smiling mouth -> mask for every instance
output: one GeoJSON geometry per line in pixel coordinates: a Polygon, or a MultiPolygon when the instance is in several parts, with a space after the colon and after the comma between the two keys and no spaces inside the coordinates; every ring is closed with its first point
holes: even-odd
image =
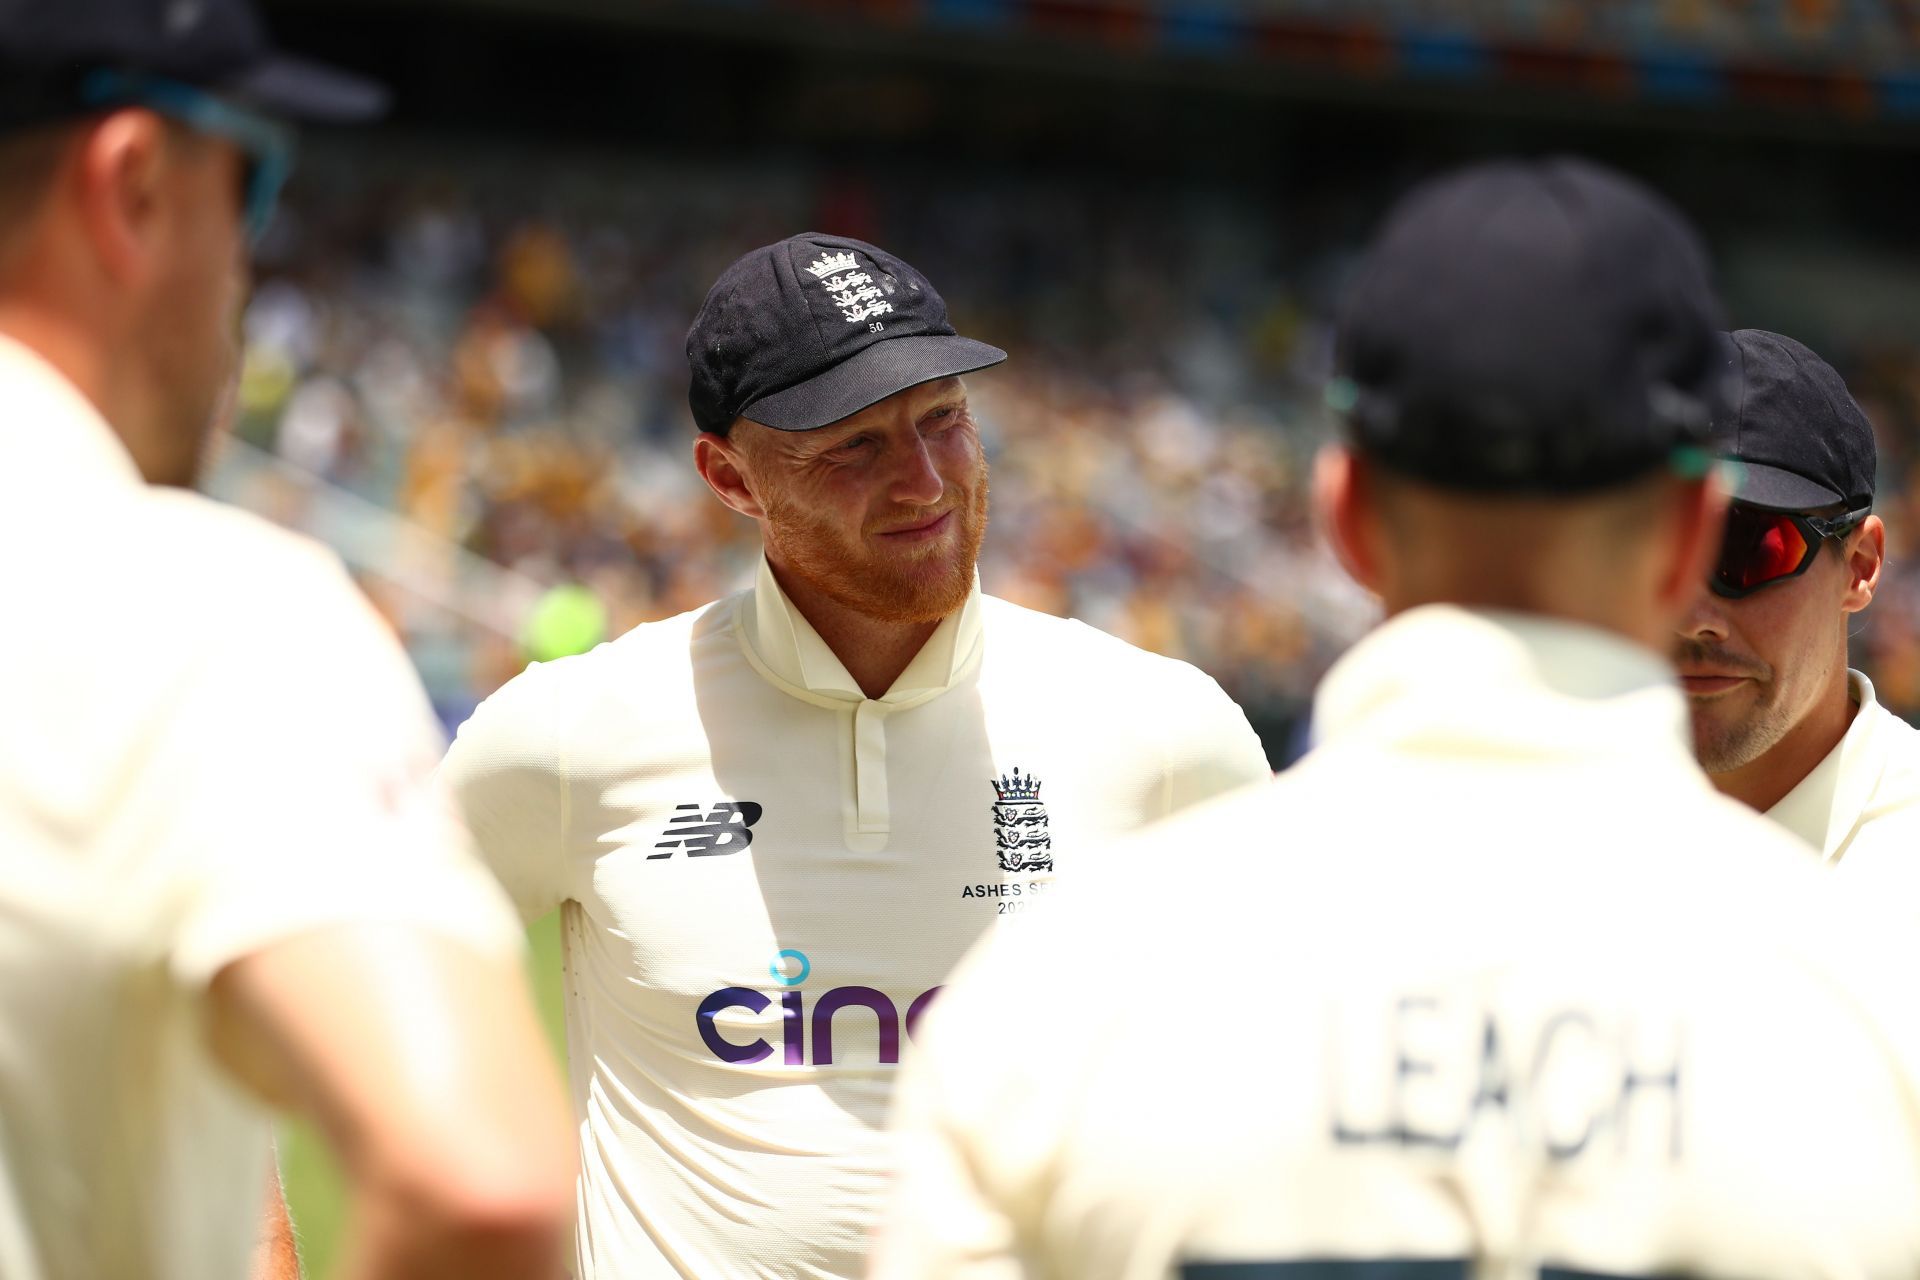
{"type": "Polygon", "coordinates": [[[943,532],[953,517],[953,513],[950,509],[917,525],[904,528],[882,531],[881,537],[897,540],[908,541],[934,537],[943,532]]]}
{"type": "Polygon", "coordinates": [[[1708,697],[1727,692],[1751,679],[1744,675],[1708,674],[1681,674],[1680,681],[1683,689],[1690,697],[1708,697]]]}

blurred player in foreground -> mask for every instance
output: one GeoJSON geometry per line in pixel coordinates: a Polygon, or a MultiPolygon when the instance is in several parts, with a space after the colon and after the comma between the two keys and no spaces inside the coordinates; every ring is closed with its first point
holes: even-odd
{"type": "Polygon", "coordinates": [[[1003,361],[1001,350],[956,335],[934,286],[910,265],[864,242],[805,234],[746,254],[716,282],[689,334],[696,466],[722,503],[759,523],[765,552],[750,590],[677,618],[645,625],[589,654],[531,668],[490,698],[459,733],[444,768],[483,849],[529,919],[562,905],[573,1095],[585,1132],[577,1241],[582,1280],[860,1276],[885,1177],[883,1122],[898,1059],[953,963],[981,933],[1023,909],[1054,879],[1079,874],[1095,842],[1270,772],[1241,711],[1202,673],[1089,629],[981,595],[974,570],[987,519],[987,462],[959,375],[1003,361]]]}
{"type": "Polygon", "coordinates": [[[271,1162],[270,1105],[305,1112],[331,1140],[356,1197],[349,1276],[534,1276],[556,1269],[569,1198],[571,1155],[562,1095],[523,990],[514,917],[429,781],[437,744],[425,699],[397,646],[335,561],[312,544],[172,486],[190,484],[234,363],[249,231],[267,217],[287,158],[284,131],[265,114],[343,120],[377,109],[381,93],[363,81],[273,54],[241,0],[8,0],[0,5],[0,536],[7,621],[0,638],[0,1269],[7,1280],[228,1280],[246,1273],[271,1162]]]}
{"type": "Polygon", "coordinates": [[[1317,698],[1321,745],[1282,778],[1160,824],[1104,857],[1040,916],[982,946],[931,1014],[900,1088],[901,1176],[878,1276],[1381,1280],[1552,1275],[1911,1276],[1920,1241],[1915,1075],[1889,1057],[1882,1016],[1912,1023],[1906,963],[1885,968],[1855,948],[1859,919],[1830,910],[1830,878],[1776,825],[1716,794],[1688,751],[1685,704],[1664,654],[1717,546],[1723,500],[1705,475],[1709,417],[1723,369],[1704,254],[1675,213],[1637,185],[1578,161],[1473,168],[1421,188],[1391,215],[1344,310],[1336,396],[1351,442],[1322,458],[1318,499],[1344,563],[1381,597],[1389,620],[1336,664],[1317,698]]]}
{"type": "Polygon", "coordinates": [[[1675,658],[1692,711],[1697,752],[1718,790],[1763,812],[1856,876],[1889,877],[1905,892],[1920,869],[1920,733],[1878,704],[1868,677],[1847,667],[1848,625],[1873,599],[1885,560],[1885,527],[1872,512],[1877,450],[1871,426],[1836,372],[1817,355],[1791,338],[1756,329],[1728,334],[1727,354],[1745,387],[1726,429],[1724,448],[1743,465],[1721,557],[1681,630],[1675,658]]]}

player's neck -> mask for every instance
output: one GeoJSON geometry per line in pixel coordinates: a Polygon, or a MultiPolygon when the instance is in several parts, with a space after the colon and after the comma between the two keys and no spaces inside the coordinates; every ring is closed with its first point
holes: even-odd
{"type": "Polygon", "coordinates": [[[18,299],[0,299],[0,333],[38,356],[88,402],[124,444],[139,470],[150,479],[154,473],[152,436],[148,429],[148,417],[139,411],[150,401],[124,374],[125,360],[116,362],[110,355],[116,343],[102,340],[87,327],[86,318],[18,299]]]}
{"type": "Polygon", "coordinates": [[[840,603],[770,560],[776,580],[794,608],[803,616],[847,670],[867,698],[878,699],[888,691],[940,625],[940,621],[903,623],[878,620],[840,603]]]}
{"type": "Polygon", "coordinates": [[[0,301],[0,334],[27,348],[57,372],[96,408],[102,417],[120,431],[116,419],[124,416],[113,395],[108,362],[101,344],[90,339],[82,327],[53,310],[9,299],[0,301]]]}
{"type": "Polygon", "coordinates": [[[1709,775],[1718,791],[1764,814],[1800,784],[1842,741],[1858,710],[1844,667],[1839,674],[1838,687],[1827,692],[1813,711],[1791,728],[1774,747],[1749,764],[1728,772],[1709,775]]]}

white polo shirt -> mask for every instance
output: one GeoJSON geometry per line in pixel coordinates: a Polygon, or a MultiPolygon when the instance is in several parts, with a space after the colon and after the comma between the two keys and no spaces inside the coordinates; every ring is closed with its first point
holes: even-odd
{"type": "Polygon", "coordinates": [[[1830,863],[1844,863],[1848,874],[1864,887],[1893,895],[1911,904],[1920,902],[1920,732],[1878,703],[1870,680],[1862,672],[1849,670],[1850,691],[1858,708],[1843,739],[1799,784],[1768,811],[1767,816],[1810,843],[1830,863]]]}
{"type": "Polygon", "coordinates": [[[965,964],[918,1037],[899,1091],[900,1179],[876,1276],[1361,1280],[1363,1262],[1422,1260],[1424,1267],[1371,1273],[1437,1280],[1583,1273],[1733,1277],[1912,1277],[1920,1266],[1920,1086],[1910,944],[1763,817],[1717,794],[1691,757],[1687,707],[1657,654],[1580,625],[1430,606],[1395,618],[1337,663],[1316,703],[1324,744],[1276,782],[1198,808],[1127,840],[1019,929],[995,935],[965,964]]]}
{"type": "Polygon", "coordinates": [[[0,582],[7,608],[0,632],[0,1275],[10,1280],[221,1280],[243,1276],[258,1229],[271,1138],[268,1114],[230,1080],[204,1044],[202,992],[226,964],[300,932],[364,922],[405,923],[506,955],[519,943],[512,913],[429,781],[438,739],[424,696],[396,643],[330,556],[314,544],[187,492],[149,488],[94,407],[28,349],[0,337],[0,582]]]}
{"type": "Polygon", "coordinates": [[[1270,773],[1247,720],[1212,680],[1187,665],[1139,651],[1095,630],[974,594],[940,626],[884,698],[868,699],[762,565],[754,588],[699,611],[644,626],[583,656],[529,669],[489,699],[460,732],[444,768],[485,853],[529,919],[562,904],[569,1048],[583,1154],[577,1238],[581,1279],[858,1277],[886,1171],[881,1130],[898,1059],[953,962],[989,927],[1024,910],[1058,875],[1073,876],[1106,838],[1270,773]]]}

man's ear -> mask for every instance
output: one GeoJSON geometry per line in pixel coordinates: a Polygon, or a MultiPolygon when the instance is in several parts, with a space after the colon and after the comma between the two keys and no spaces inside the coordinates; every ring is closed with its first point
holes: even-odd
{"type": "Polygon", "coordinates": [[[716,433],[703,432],[694,440],[693,453],[696,470],[722,502],[734,511],[756,520],[764,518],[764,509],[754,493],[738,442],[716,433]]]}
{"type": "Polygon", "coordinates": [[[1852,613],[1864,610],[1873,600],[1885,562],[1885,530],[1883,520],[1878,515],[1869,515],[1848,539],[1843,548],[1849,573],[1848,587],[1842,602],[1843,612],[1852,613]]]}
{"type": "Polygon", "coordinates": [[[1381,592],[1382,558],[1370,466],[1363,457],[1342,445],[1323,446],[1315,461],[1313,491],[1316,520],[1340,564],[1358,584],[1377,595],[1381,592]]]}
{"type": "Polygon", "coordinates": [[[103,271],[114,284],[133,285],[156,269],[156,253],[162,249],[155,240],[163,220],[165,174],[171,140],[167,126],[154,112],[129,108],[106,116],[80,138],[78,160],[70,174],[76,211],[103,271]]]}

